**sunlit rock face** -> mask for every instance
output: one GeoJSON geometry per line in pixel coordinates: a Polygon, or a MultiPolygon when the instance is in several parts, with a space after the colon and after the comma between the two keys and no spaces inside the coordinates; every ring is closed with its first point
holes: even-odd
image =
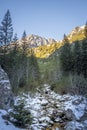
{"type": "Polygon", "coordinates": [[[1,67],[0,65],[0,108],[7,109],[9,108],[11,103],[13,100],[13,96],[10,83],[9,79],[6,73],[1,67]]]}
{"type": "MultiPolygon", "coordinates": [[[[47,39],[43,37],[36,35],[32,34],[26,37],[26,43],[27,47],[33,48],[37,48],[35,47],[46,45],[51,44],[56,42],[56,40],[49,38],[51,39],[47,39]]],[[[18,41],[18,45],[21,46],[23,43],[22,39],[18,41]]]]}

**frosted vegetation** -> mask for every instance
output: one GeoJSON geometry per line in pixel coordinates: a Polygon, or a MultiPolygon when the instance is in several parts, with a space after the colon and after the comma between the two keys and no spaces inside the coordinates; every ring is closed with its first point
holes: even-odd
{"type": "Polygon", "coordinates": [[[85,97],[74,95],[76,96],[72,96],[68,94],[66,95],[60,95],[51,90],[50,88],[51,87],[46,84],[45,85],[38,90],[38,88],[36,94],[32,96],[28,93],[25,93],[22,95],[15,97],[15,104],[13,104],[17,107],[12,108],[14,109],[10,109],[9,108],[8,113],[3,110],[3,112],[1,109],[1,116],[3,115],[4,120],[0,117],[2,124],[0,127],[0,130],[5,130],[9,129],[9,130],[13,128],[13,130],[23,129],[22,127],[26,127],[30,130],[49,130],[54,128],[54,130],[76,130],[76,129],[83,130],[81,129],[86,130],[87,128],[87,100],[85,97]],[[30,118],[28,115],[24,114],[24,116],[22,117],[21,116],[21,112],[23,115],[23,111],[26,112],[27,109],[31,114],[32,116],[31,121],[30,118]],[[15,128],[10,122],[13,122],[16,126],[15,128]],[[24,107],[25,107],[24,110],[23,109],[23,104],[25,104],[24,107]],[[19,122],[17,122],[15,122],[19,120],[18,119],[21,119],[19,122]],[[23,126],[23,124],[25,121],[25,125],[23,126]],[[29,122],[32,121],[31,125],[29,122]],[[28,119],[28,122],[25,120],[28,119]],[[7,119],[8,119],[10,120],[8,121],[7,119]],[[20,124],[21,121],[22,124],[20,124]],[[16,127],[20,127],[20,128],[18,128],[16,127]],[[18,108],[16,109],[13,108],[15,108],[18,108]],[[18,123],[19,123],[19,126],[18,125],[18,123]],[[7,118],[5,117],[9,117],[7,118]],[[21,117],[19,118],[18,117],[21,117]]]}

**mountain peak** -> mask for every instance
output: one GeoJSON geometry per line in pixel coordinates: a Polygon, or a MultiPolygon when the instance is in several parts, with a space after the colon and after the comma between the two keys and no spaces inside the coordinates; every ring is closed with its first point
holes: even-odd
{"type": "MultiPolygon", "coordinates": [[[[56,40],[49,38],[51,39],[47,39],[43,37],[33,34],[31,34],[26,37],[27,43],[29,46],[30,47],[36,47],[50,44],[56,42],[56,40]]],[[[22,40],[19,41],[21,45],[22,41],[22,40]]]]}
{"type": "Polygon", "coordinates": [[[85,38],[84,32],[85,26],[85,25],[81,26],[78,26],[74,28],[68,36],[67,36],[70,42],[73,42],[77,40],[81,40],[85,38]]]}
{"type": "Polygon", "coordinates": [[[71,34],[77,33],[81,31],[82,30],[84,30],[85,26],[85,25],[81,26],[78,26],[74,28],[71,32],[71,34]]]}

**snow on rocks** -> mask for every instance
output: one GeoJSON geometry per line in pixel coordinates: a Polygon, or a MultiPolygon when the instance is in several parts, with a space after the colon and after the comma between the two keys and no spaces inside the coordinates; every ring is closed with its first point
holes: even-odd
{"type": "Polygon", "coordinates": [[[76,120],[80,120],[80,118],[84,115],[85,109],[86,105],[87,107],[87,99],[84,98],[80,96],[72,96],[71,100],[70,101],[66,101],[64,105],[65,105],[65,110],[70,109],[71,109],[74,114],[76,118],[76,120]],[[78,102],[79,99],[79,104],[78,102]],[[81,98],[81,102],[80,100],[81,98]],[[74,103],[75,102],[77,103],[74,103]]]}
{"type": "Polygon", "coordinates": [[[48,101],[45,99],[43,99],[41,103],[42,106],[44,106],[48,105],[48,101]]]}
{"type": "Polygon", "coordinates": [[[46,128],[50,128],[53,124],[58,123],[59,125],[57,126],[60,126],[53,129],[56,130],[60,130],[60,128],[64,128],[66,130],[72,130],[76,129],[81,130],[86,130],[87,128],[87,99],[81,96],[72,96],[68,94],[66,95],[61,95],[57,94],[49,88],[51,87],[46,84],[39,90],[37,90],[37,93],[32,98],[28,93],[28,95],[20,97],[16,97],[16,102],[17,104],[18,100],[24,99],[26,102],[26,107],[29,108],[30,111],[33,117],[33,121],[31,127],[30,126],[29,130],[46,130],[46,128]]]}
{"type": "Polygon", "coordinates": [[[85,129],[84,129],[83,125],[81,123],[72,121],[70,123],[69,121],[65,127],[65,130],[77,130],[75,129],[80,130],[87,130],[85,129]]]}

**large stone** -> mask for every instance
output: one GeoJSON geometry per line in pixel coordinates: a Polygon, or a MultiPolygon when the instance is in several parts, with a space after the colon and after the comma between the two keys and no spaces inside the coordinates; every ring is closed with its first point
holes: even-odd
{"type": "Polygon", "coordinates": [[[0,108],[7,109],[10,107],[11,103],[13,100],[13,94],[11,88],[10,82],[8,77],[6,73],[1,67],[0,65],[0,108]]]}
{"type": "Polygon", "coordinates": [[[76,119],[76,118],[72,110],[70,109],[68,109],[65,111],[65,115],[66,119],[71,121],[76,119]]]}

